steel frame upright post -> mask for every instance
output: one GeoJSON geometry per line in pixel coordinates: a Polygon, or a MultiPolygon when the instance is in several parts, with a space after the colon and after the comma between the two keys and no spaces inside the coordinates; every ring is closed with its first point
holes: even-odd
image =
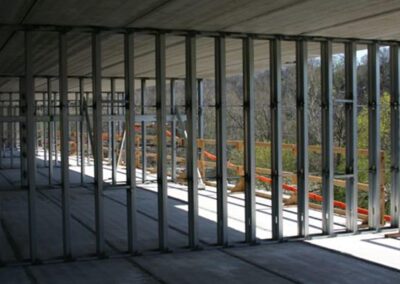
{"type": "Polygon", "coordinates": [[[157,173],[158,195],[158,212],[159,234],[159,248],[162,252],[168,250],[168,222],[167,209],[168,195],[167,172],[167,160],[166,121],[167,114],[166,103],[166,37],[165,33],[157,33],[156,36],[156,104],[157,130],[157,173]]]}
{"type": "MultiPolygon", "coordinates": [[[[76,166],[79,166],[80,164],[79,155],[80,157],[80,145],[81,147],[80,138],[80,132],[79,121],[78,119],[75,123],[75,132],[76,138],[75,136],[76,148],[76,166]]],[[[78,103],[79,101],[79,92],[75,92],[75,114],[78,118],[79,116],[79,112],[80,112],[78,103]]]]}
{"type": "MultiPolygon", "coordinates": [[[[20,124],[20,163],[21,183],[21,187],[28,186],[27,153],[27,125],[26,120],[21,121],[20,124]]],[[[20,116],[25,117],[27,116],[27,114],[26,87],[25,77],[20,77],[19,79],[20,111],[20,116]]]]}
{"type": "Polygon", "coordinates": [[[186,165],[186,169],[188,189],[188,205],[189,209],[188,214],[189,236],[189,247],[193,249],[197,248],[199,244],[198,233],[198,164],[197,141],[198,113],[197,88],[196,71],[196,35],[188,35],[186,38],[186,62],[185,60],[186,67],[185,96],[186,120],[187,140],[186,165]]]}
{"type": "Polygon", "coordinates": [[[391,109],[391,178],[390,199],[391,209],[391,227],[400,227],[400,152],[400,76],[400,60],[399,45],[392,45],[390,48],[391,79],[391,101],[390,105],[391,109]]]}
{"type": "MultiPolygon", "coordinates": [[[[87,165],[90,166],[91,164],[91,158],[89,157],[93,156],[94,157],[92,146],[93,142],[92,141],[93,138],[92,133],[92,128],[88,122],[87,122],[85,126],[86,126],[87,138],[87,165]]],[[[85,92],[86,97],[85,102],[86,100],[86,110],[88,113],[89,116],[88,101],[89,103],[89,92],[85,92]]],[[[93,85],[93,80],[92,83],[93,85]]]]}
{"type": "MultiPolygon", "coordinates": [[[[12,142],[11,155],[12,160],[11,161],[11,167],[14,168],[14,154],[15,154],[14,150],[16,149],[17,131],[17,124],[16,122],[12,122],[12,127],[11,125],[12,133],[11,138],[12,142]]],[[[13,116],[17,116],[18,114],[16,107],[14,105],[14,99],[12,103],[12,108],[11,115],[13,116]]]]}
{"type": "MultiPolygon", "coordinates": [[[[36,167],[38,167],[38,161],[36,159],[38,156],[38,144],[39,146],[38,139],[38,132],[40,132],[40,127],[37,125],[41,125],[37,122],[36,123],[36,131],[35,148],[35,157],[36,167]]],[[[34,114],[36,117],[37,112],[38,111],[40,106],[38,104],[39,101],[36,95],[37,94],[34,90],[33,94],[35,99],[34,102],[35,113],[34,114]]],[[[34,89],[35,87],[35,77],[34,79],[34,89]]]]}
{"type": "Polygon", "coordinates": [[[271,157],[272,197],[272,239],[279,240],[283,238],[283,216],[282,177],[282,108],[281,99],[282,95],[281,88],[281,41],[278,39],[274,39],[270,41],[270,89],[271,95],[270,99],[271,121],[271,157]]]}
{"type": "Polygon", "coordinates": [[[358,218],[357,208],[358,192],[357,186],[358,182],[358,175],[357,126],[357,54],[356,56],[357,47],[355,42],[350,42],[345,44],[345,99],[348,101],[345,103],[346,135],[346,176],[349,176],[346,179],[346,227],[348,231],[357,232],[358,228],[357,222],[358,218]]]}
{"type": "Polygon", "coordinates": [[[129,253],[134,254],[138,252],[137,243],[137,217],[136,194],[136,158],[135,151],[136,153],[135,140],[135,94],[134,63],[134,33],[131,32],[124,35],[125,77],[125,102],[126,110],[125,114],[126,144],[127,181],[128,187],[126,192],[127,196],[128,245],[128,249],[129,253]]]}
{"type": "Polygon", "coordinates": [[[63,32],[59,32],[59,82],[60,104],[60,122],[61,142],[60,140],[61,148],[61,171],[62,193],[62,214],[63,236],[63,249],[65,259],[71,258],[71,228],[70,221],[71,217],[70,210],[69,194],[70,189],[69,164],[69,128],[68,105],[68,89],[67,66],[67,34],[63,32]]]}
{"type": "Polygon", "coordinates": [[[245,239],[247,243],[254,243],[256,239],[255,190],[255,120],[255,116],[254,112],[255,108],[254,79],[254,45],[253,38],[247,37],[242,41],[243,45],[242,49],[243,55],[243,106],[244,128],[244,170],[245,192],[245,239]]]}
{"type": "Polygon", "coordinates": [[[80,149],[80,181],[82,185],[84,184],[85,180],[85,152],[84,131],[85,129],[84,124],[84,108],[83,110],[84,104],[84,78],[79,78],[79,92],[80,106],[79,111],[80,119],[79,123],[80,135],[80,144],[81,142],[80,149]]]}
{"type": "MultiPolygon", "coordinates": [[[[42,127],[42,139],[43,157],[43,166],[46,167],[47,167],[47,158],[46,139],[46,122],[44,121],[41,123],[42,127]]],[[[45,92],[43,92],[42,95],[42,115],[44,116],[46,115],[45,108],[45,104],[46,100],[45,96],[45,92]]]]}
{"type": "MultiPolygon", "coordinates": [[[[54,126],[54,139],[55,151],[55,155],[54,166],[57,167],[58,167],[58,152],[57,141],[58,143],[57,134],[57,121],[55,121],[53,122],[54,126]]],[[[53,111],[54,117],[56,114],[56,103],[58,99],[57,98],[57,94],[55,91],[53,94],[54,103],[53,107],[53,111]]]]}
{"type": "Polygon", "coordinates": [[[323,198],[322,205],[322,228],[323,234],[329,235],[333,234],[333,195],[334,187],[333,183],[334,175],[333,152],[333,105],[332,84],[333,76],[332,53],[332,42],[328,40],[321,43],[321,115],[322,119],[321,132],[321,138],[322,174],[322,194],[323,198]]]}
{"type": "Polygon", "coordinates": [[[171,179],[174,183],[176,180],[176,165],[177,167],[176,160],[177,151],[176,144],[176,96],[175,83],[175,79],[170,79],[170,108],[172,120],[171,121],[171,179]]]}
{"type": "Polygon", "coordinates": [[[380,225],[380,75],[379,52],[379,46],[376,42],[368,45],[368,79],[369,84],[368,93],[368,99],[369,137],[368,142],[369,170],[369,196],[368,201],[369,215],[368,224],[371,229],[379,229],[380,225]]]}
{"type": "Polygon", "coordinates": [[[114,104],[115,96],[115,78],[112,78],[110,83],[111,87],[111,101],[110,105],[111,111],[111,119],[110,123],[111,131],[110,140],[111,138],[111,158],[112,178],[112,184],[115,185],[116,183],[117,177],[116,156],[116,137],[115,124],[116,124],[114,119],[115,113],[115,108],[114,104]]]}
{"type": "MultiPolygon", "coordinates": [[[[17,136],[16,127],[17,123],[14,121],[12,121],[11,124],[11,160],[12,158],[11,162],[10,160],[11,168],[14,168],[15,162],[15,156],[16,142],[17,136]]],[[[10,115],[13,119],[16,116],[18,116],[18,113],[16,107],[14,103],[15,100],[12,98],[14,95],[14,93],[10,93],[11,100],[11,111],[10,115]]]]}
{"type": "Polygon", "coordinates": [[[93,78],[92,77],[93,92],[93,146],[95,176],[95,211],[96,245],[96,251],[99,256],[105,255],[104,222],[104,208],[103,185],[103,162],[102,139],[102,82],[101,69],[102,71],[101,62],[101,32],[94,32],[92,35],[92,70],[93,78]]]}
{"type": "MultiPolygon", "coordinates": [[[[147,160],[147,135],[146,122],[143,120],[141,123],[141,147],[142,153],[141,157],[142,171],[142,183],[146,183],[147,160]]],[[[146,86],[146,79],[142,78],[141,81],[141,115],[145,115],[145,106],[146,86]]]]}
{"type": "MultiPolygon", "coordinates": [[[[111,184],[114,184],[113,180],[113,176],[112,151],[112,147],[111,126],[113,118],[111,114],[111,107],[112,101],[111,97],[112,97],[111,91],[105,93],[106,103],[105,109],[105,113],[108,117],[107,122],[107,163],[111,168],[111,184]]],[[[110,83],[110,90],[111,88],[111,81],[110,83]]]]}
{"type": "Polygon", "coordinates": [[[226,88],[226,55],[225,38],[221,36],[214,38],[215,58],[215,97],[216,125],[216,154],[217,158],[216,165],[216,176],[217,198],[217,243],[222,246],[228,246],[228,223],[227,200],[227,146],[226,115],[227,111],[226,88]]]}
{"type": "Polygon", "coordinates": [[[30,254],[31,260],[34,264],[38,259],[37,251],[37,238],[36,193],[36,164],[35,149],[36,133],[35,110],[35,96],[34,89],[33,66],[33,56],[32,52],[33,48],[32,35],[33,31],[25,31],[25,38],[24,42],[25,46],[25,81],[26,111],[26,134],[27,138],[26,141],[27,155],[27,172],[28,192],[29,236],[30,254]]]}
{"type": "Polygon", "coordinates": [[[297,133],[296,137],[297,141],[297,169],[298,207],[297,221],[298,227],[298,235],[301,237],[307,237],[309,233],[309,179],[308,140],[308,107],[309,109],[308,100],[308,76],[307,72],[308,50],[307,41],[303,40],[296,41],[296,79],[297,83],[296,94],[297,108],[296,106],[297,116],[296,118],[297,122],[297,133]]]}
{"type": "MultiPolygon", "coordinates": [[[[42,131],[41,132],[42,139],[43,157],[43,167],[46,167],[47,163],[47,158],[46,141],[46,122],[43,121],[41,124],[42,131]]],[[[43,92],[42,95],[42,115],[45,116],[45,92],[43,92]]]]}
{"type": "Polygon", "coordinates": [[[203,139],[204,137],[204,92],[203,79],[198,79],[197,82],[198,102],[198,138],[203,139]]]}
{"type": "Polygon", "coordinates": [[[54,112],[52,96],[52,84],[51,79],[52,78],[48,77],[46,83],[47,81],[47,85],[48,113],[49,117],[48,128],[49,154],[48,183],[50,186],[52,183],[54,172],[54,162],[53,158],[54,148],[54,112]]]}
{"type": "MultiPolygon", "coordinates": [[[[10,121],[7,128],[8,133],[7,137],[8,136],[10,152],[10,168],[12,169],[14,165],[14,134],[13,132],[14,128],[13,129],[14,122],[10,121]]],[[[9,104],[8,115],[12,120],[13,113],[14,115],[13,110],[12,93],[10,93],[9,96],[9,104]]],[[[46,155],[44,155],[44,160],[46,159],[46,155]]]]}

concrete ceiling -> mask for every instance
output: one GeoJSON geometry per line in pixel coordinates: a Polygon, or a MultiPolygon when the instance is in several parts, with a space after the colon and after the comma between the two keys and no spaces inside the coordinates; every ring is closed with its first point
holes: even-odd
{"type": "MultiPolygon", "coordinates": [[[[0,0],[0,24],[33,24],[86,26],[132,27],[174,29],[191,29],[205,31],[226,31],[277,34],[365,38],[366,39],[400,40],[400,1],[378,0],[338,0],[332,1],[310,0],[177,0],[61,0],[0,0]]],[[[23,75],[23,32],[0,29],[0,74],[23,75]]],[[[57,34],[50,32],[36,32],[34,38],[34,68],[35,74],[57,75],[57,34]]],[[[72,75],[91,75],[90,51],[90,34],[70,33],[68,39],[68,72],[72,75]]],[[[103,53],[102,62],[104,76],[123,76],[122,35],[105,35],[102,42],[103,53]]],[[[154,76],[154,37],[147,35],[139,35],[135,42],[135,64],[137,76],[154,76]]],[[[170,36],[167,40],[167,76],[176,77],[184,77],[184,46],[182,37],[170,36]]],[[[209,38],[200,38],[197,45],[198,55],[198,77],[211,77],[213,73],[213,41],[209,38]]],[[[241,71],[241,40],[227,40],[227,68],[230,75],[241,71]]],[[[256,68],[262,69],[268,68],[268,42],[257,41],[255,45],[256,68]]],[[[282,45],[283,62],[290,62],[294,60],[294,51],[293,44],[287,42],[282,45]]],[[[14,81],[0,79],[0,89],[4,90],[16,87],[14,81]]],[[[319,51],[318,45],[313,45],[310,49],[311,55],[317,55],[319,51]]]]}

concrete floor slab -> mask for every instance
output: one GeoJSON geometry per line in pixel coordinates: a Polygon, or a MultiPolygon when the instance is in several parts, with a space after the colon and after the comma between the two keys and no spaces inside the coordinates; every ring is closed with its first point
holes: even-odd
{"type": "MultiPolygon", "coordinates": [[[[85,187],[79,186],[79,172],[71,170],[71,179],[74,185],[70,190],[72,243],[72,251],[78,261],[66,263],[58,262],[62,255],[61,190],[57,185],[47,189],[41,188],[37,190],[37,199],[38,253],[42,260],[50,260],[51,264],[28,266],[7,266],[0,268],[0,283],[125,283],[129,282],[148,283],[159,281],[167,283],[216,283],[227,281],[234,283],[285,283],[289,282],[318,283],[348,283],[356,281],[366,283],[398,283],[400,278],[399,272],[365,261],[300,242],[294,242],[225,249],[217,249],[213,246],[216,235],[216,211],[215,188],[208,188],[199,192],[200,220],[199,218],[200,240],[205,250],[193,252],[186,249],[187,241],[187,186],[169,183],[169,196],[168,203],[170,248],[175,252],[167,254],[160,254],[154,251],[158,245],[157,198],[157,188],[155,183],[141,184],[137,191],[138,209],[139,246],[145,255],[131,258],[120,255],[127,250],[126,211],[126,191],[122,189],[105,190],[104,195],[106,246],[106,254],[119,257],[97,260],[88,260],[87,256],[93,256],[95,252],[94,197],[90,184],[85,187]]],[[[0,261],[8,263],[27,259],[29,255],[29,247],[27,203],[27,195],[26,191],[5,189],[0,187],[0,261]]],[[[388,256],[392,264],[396,264],[398,251],[397,240],[383,240],[376,233],[373,238],[357,239],[365,235],[316,240],[311,242],[331,248],[339,247],[342,252],[351,253],[356,247],[355,242],[362,242],[359,251],[370,252],[368,259],[388,256]]],[[[240,193],[228,196],[229,208],[229,238],[235,245],[244,239],[243,221],[244,215],[243,199],[240,193]]],[[[257,220],[261,220],[257,227],[257,236],[267,238],[270,234],[270,201],[257,197],[257,220]]],[[[284,217],[285,218],[284,231],[292,232],[296,228],[295,207],[285,208],[284,217]]],[[[8,170],[5,180],[11,187],[18,184],[18,169],[8,170]]],[[[310,225],[313,231],[318,231],[321,222],[316,211],[312,209],[310,225]]],[[[45,186],[48,180],[46,168],[38,168],[38,181],[45,186]]],[[[336,228],[342,227],[343,218],[335,216],[336,228]]],[[[59,168],[55,175],[55,183],[59,182],[59,168]]],[[[105,167],[105,179],[111,171],[105,167]]],[[[118,177],[124,179],[123,171],[118,177]]],[[[88,170],[88,180],[92,179],[88,170]]]]}
{"type": "Polygon", "coordinates": [[[241,260],[228,255],[220,251],[212,250],[214,251],[202,251],[185,253],[167,254],[156,256],[149,256],[137,258],[136,261],[143,267],[163,280],[167,283],[234,283],[291,283],[291,282],[274,274],[249,264],[241,260]]]}
{"type": "Polygon", "coordinates": [[[0,267],[0,283],[15,284],[30,284],[32,283],[32,279],[30,278],[26,272],[26,268],[22,267],[0,267]]]}
{"type": "Polygon", "coordinates": [[[302,242],[290,242],[264,245],[197,251],[191,251],[130,257],[79,260],[74,262],[57,262],[40,265],[20,266],[8,266],[0,268],[0,283],[165,283],[311,283],[398,283],[400,276],[400,272],[378,265],[302,242]]]}
{"type": "Polygon", "coordinates": [[[353,236],[343,236],[335,238],[330,238],[314,239],[309,242],[315,245],[333,250],[363,259],[400,270],[400,239],[395,239],[385,238],[385,234],[397,232],[400,230],[396,229],[377,233],[378,232],[365,233],[353,236]]]}
{"type": "Polygon", "coordinates": [[[32,275],[37,283],[49,284],[58,283],[62,284],[73,283],[91,283],[95,284],[106,283],[158,283],[158,281],[153,277],[128,261],[124,259],[102,259],[104,260],[83,261],[67,263],[42,265],[30,267],[32,275]]]}
{"type": "Polygon", "coordinates": [[[228,250],[230,254],[237,256],[255,265],[267,268],[275,273],[295,279],[302,283],[399,283],[400,277],[400,271],[395,271],[388,268],[384,268],[365,261],[359,260],[349,256],[319,248],[315,246],[300,242],[289,242],[284,243],[242,248],[233,250],[228,250]]]}

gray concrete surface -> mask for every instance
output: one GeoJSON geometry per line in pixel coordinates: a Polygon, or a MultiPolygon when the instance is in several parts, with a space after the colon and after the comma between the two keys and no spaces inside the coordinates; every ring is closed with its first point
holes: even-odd
{"type": "MultiPolygon", "coordinates": [[[[94,199],[92,191],[86,188],[76,187],[71,188],[72,236],[73,253],[75,258],[72,262],[62,262],[62,237],[60,199],[60,188],[38,190],[37,206],[38,214],[38,250],[42,264],[30,265],[28,261],[29,255],[27,228],[27,192],[12,189],[18,182],[18,170],[1,170],[2,185],[0,189],[0,274],[0,283],[188,283],[275,283],[399,283],[400,272],[349,256],[300,242],[260,245],[248,247],[236,243],[235,247],[224,249],[213,246],[215,239],[215,223],[204,218],[200,219],[201,241],[204,251],[187,251],[187,213],[178,208],[186,203],[173,198],[169,198],[170,224],[169,230],[172,253],[162,254],[156,251],[157,245],[157,221],[156,196],[154,192],[143,189],[138,190],[139,220],[139,245],[143,250],[143,255],[132,257],[126,256],[126,199],[124,190],[105,191],[106,252],[109,258],[97,259],[95,255],[94,212],[94,199]]],[[[230,228],[229,233],[232,241],[239,241],[243,239],[243,233],[230,228]]],[[[38,179],[42,184],[46,182],[46,169],[39,169],[38,179]]],[[[77,173],[71,171],[72,181],[79,179],[77,173]]]]}
{"type": "Polygon", "coordinates": [[[132,257],[123,257],[119,258],[82,260],[66,263],[62,262],[50,264],[29,266],[8,266],[0,268],[0,283],[224,283],[367,283],[398,283],[400,278],[400,272],[340,254],[299,242],[289,243],[272,244],[249,247],[207,250],[191,252],[182,252],[132,257]]]}

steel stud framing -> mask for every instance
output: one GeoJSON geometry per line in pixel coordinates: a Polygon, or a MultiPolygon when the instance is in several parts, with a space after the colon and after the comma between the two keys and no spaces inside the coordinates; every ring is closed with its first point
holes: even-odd
{"type": "Polygon", "coordinates": [[[62,216],[63,230],[63,240],[64,258],[71,258],[71,232],[69,192],[70,188],[69,171],[69,132],[68,109],[68,89],[67,66],[67,35],[64,33],[59,33],[59,72],[60,80],[59,78],[60,108],[60,117],[61,139],[61,164],[62,186],[62,208],[63,212],[62,216]]]}
{"type": "Polygon", "coordinates": [[[36,194],[36,168],[35,153],[36,131],[36,123],[34,120],[35,113],[34,80],[33,75],[32,32],[28,31],[25,34],[25,77],[24,79],[25,87],[23,91],[25,96],[26,104],[26,108],[25,112],[26,116],[26,141],[25,139],[27,155],[27,173],[28,195],[29,228],[30,248],[30,254],[32,262],[36,262],[38,257],[37,252],[37,237],[36,194]]]}
{"type": "Polygon", "coordinates": [[[333,181],[334,177],[333,154],[333,106],[332,83],[333,77],[332,54],[332,41],[321,42],[321,109],[322,123],[321,128],[322,152],[322,194],[323,198],[322,207],[322,227],[323,233],[329,235],[333,234],[333,192],[334,188],[333,181]]]}
{"type": "Polygon", "coordinates": [[[176,180],[176,173],[177,163],[176,159],[177,157],[176,136],[177,132],[176,131],[176,126],[177,122],[175,118],[176,112],[177,112],[176,103],[176,92],[175,79],[171,79],[170,82],[170,105],[171,115],[173,116],[173,120],[171,122],[171,180],[175,182],[176,180]]]}
{"type": "Polygon", "coordinates": [[[296,95],[297,103],[297,137],[297,172],[298,204],[298,216],[297,220],[298,224],[298,235],[304,237],[308,235],[309,228],[308,230],[309,219],[308,215],[309,201],[308,195],[309,190],[308,188],[309,184],[308,179],[309,172],[308,149],[308,87],[307,64],[308,51],[307,48],[307,41],[301,40],[296,42],[296,67],[297,91],[296,95]]]}
{"type": "MultiPolygon", "coordinates": [[[[146,180],[147,162],[147,140],[146,136],[147,136],[146,126],[146,122],[142,120],[141,125],[141,145],[142,153],[141,157],[142,171],[142,182],[143,184],[146,180]]],[[[145,115],[145,109],[146,83],[146,79],[141,79],[141,108],[141,115],[145,115]]]]}
{"type": "Polygon", "coordinates": [[[96,246],[97,254],[101,256],[105,253],[104,248],[105,244],[104,233],[104,208],[103,185],[103,164],[102,141],[102,100],[101,85],[102,81],[101,74],[101,33],[92,33],[92,67],[93,77],[92,81],[93,89],[93,143],[94,147],[93,147],[95,171],[95,206],[96,240],[96,246]]]}
{"type": "Polygon", "coordinates": [[[49,165],[48,163],[49,168],[48,172],[49,176],[49,185],[53,184],[52,183],[53,176],[54,170],[54,166],[53,153],[55,152],[54,145],[55,144],[54,137],[55,123],[53,119],[54,115],[54,105],[53,107],[54,102],[52,96],[53,96],[52,91],[52,82],[50,78],[47,78],[47,85],[48,107],[48,114],[50,119],[48,125],[48,141],[49,147],[49,165]]]}
{"type": "Polygon", "coordinates": [[[227,107],[226,94],[226,56],[225,37],[219,37],[214,39],[215,43],[215,91],[216,97],[215,101],[216,115],[216,154],[217,158],[216,165],[217,202],[217,243],[224,246],[228,245],[228,231],[227,200],[227,154],[226,150],[227,148],[226,117],[227,107]]]}
{"type": "Polygon", "coordinates": [[[368,144],[369,154],[369,207],[369,226],[373,229],[378,229],[380,226],[380,80],[379,47],[377,43],[368,44],[368,77],[369,81],[368,96],[368,102],[369,136],[368,144]]]}
{"type": "Polygon", "coordinates": [[[282,187],[282,125],[281,82],[281,43],[279,39],[270,40],[270,85],[271,95],[270,100],[271,122],[271,166],[272,188],[272,238],[278,240],[283,238],[283,210],[282,187]]]}
{"type": "Polygon", "coordinates": [[[157,127],[157,172],[158,194],[158,211],[159,233],[159,248],[162,252],[168,250],[168,229],[167,206],[168,191],[167,180],[167,160],[166,121],[167,112],[166,107],[166,44],[165,33],[158,33],[156,36],[156,101],[157,127]]]}
{"type": "Polygon", "coordinates": [[[244,125],[244,169],[245,191],[245,240],[249,243],[254,243],[256,239],[255,188],[255,119],[254,115],[255,105],[254,82],[254,42],[252,38],[248,37],[248,38],[243,39],[243,99],[244,125]]]}
{"type": "MultiPolygon", "coordinates": [[[[198,245],[198,176],[197,153],[197,142],[198,110],[197,91],[196,68],[196,36],[186,36],[186,80],[185,85],[186,89],[185,96],[186,113],[187,117],[186,123],[187,137],[186,170],[188,188],[189,224],[189,246],[195,249],[198,245]]],[[[176,137],[172,137],[173,141],[176,137]]]]}
{"type": "Polygon", "coordinates": [[[128,237],[128,251],[134,254],[137,250],[137,239],[136,194],[136,174],[135,145],[135,108],[134,75],[134,33],[129,33],[125,35],[124,41],[125,53],[125,91],[126,121],[125,125],[126,133],[126,141],[127,179],[128,186],[127,191],[127,203],[128,237]]]}
{"type": "Polygon", "coordinates": [[[391,77],[391,104],[390,102],[391,110],[391,218],[392,216],[391,225],[393,227],[399,227],[400,225],[399,218],[400,220],[400,108],[400,55],[398,46],[393,45],[390,49],[391,77]]]}
{"type": "MultiPolygon", "coordinates": [[[[152,33],[155,40],[155,77],[135,77],[134,60],[134,41],[137,34],[134,30],[123,30],[124,46],[124,76],[106,78],[111,82],[108,101],[103,100],[102,82],[101,29],[91,31],[92,45],[92,74],[84,76],[67,76],[67,31],[58,30],[59,58],[59,76],[40,77],[46,81],[45,90],[35,91],[35,77],[32,31],[24,31],[25,73],[19,77],[20,115],[13,109],[12,91],[2,104],[1,119],[1,134],[8,137],[12,154],[16,146],[17,136],[11,133],[19,122],[21,154],[21,184],[28,192],[29,234],[30,259],[36,263],[39,254],[36,203],[37,186],[36,177],[36,126],[44,124],[42,137],[47,136],[48,152],[44,147],[45,158],[48,162],[49,185],[58,186],[54,168],[59,154],[61,158],[61,198],[64,259],[71,259],[75,253],[72,249],[70,198],[69,145],[70,123],[79,132],[77,162],[81,170],[81,185],[85,184],[85,155],[89,158],[89,139],[93,153],[95,170],[94,176],[96,253],[102,257],[105,253],[105,219],[103,190],[110,186],[103,179],[103,147],[102,143],[103,121],[109,123],[111,136],[109,146],[112,169],[112,185],[117,186],[117,169],[124,144],[127,179],[125,186],[127,205],[127,249],[130,254],[141,252],[138,243],[136,169],[136,151],[141,149],[142,182],[146,181],[146,150],[154,145],[147,145],[146,127],[155,122],[157,139],[157,184],[158,246],[161,251],[169,251],[168,187],[167,138],[167,124],[172,124],[172,153],[171,179],[175,180],[179,167],[175,137],[178,131],[176,97],[179,89],[176,81],[185,80],[186,173],[188,189],[188,246],[193,249],[199,248],[199,198],[198,139],[208,135],[203,115],[204,109],[208,107],[203,88],[208,79],[198,78],[196,67],[196,43],[201,34],[184,32],[185,44],[185,78],[166,78],[166,38],[169,32],[158,30],[152,33]],[[155,80],[156,114],[145,115],[145,102],[150,80],[155,80]],[[135,78],[141,81],[140,115],[135,115],[135,78]],[[125,126],[125,133],[119,154],[115,155],[117,142],[115,137],[119,127],[125,126]],[[141,123],[141,148],[136,150],[135,123],[141,123]],[[44,95],[39,104],[47,108],[42,114],[36,114],[35,95],[44,95]],[[75,93],[76,113],[69,113],[69,98],[75,93]],[[166,81],[170,79],[171,107],[167,108],[166,81]],[[88,107],[90,94],[93,95],[93,118],[89,118],[88,107]],[[116,92],[116,80],[124,80],[124,92],[116,92]],[[84,79],[92,82],[92,91],[84,92],[84,79]],[[57,151],[57,122],[59,122],[61,152],[57,151]],[[69,82],[79,82],[79,90],[69,91],[69,82]],[[85,150],[85,129],[88,135],[88,144],[85,150]],[[103,104],[109,108],[109,113],[103,113],[103,104]],[[52,89],[58,79],[59,90],[52,89]],[[6,114],[2,111],[5,106],[11,107],[6,114]],[[58,102],[60,113],[56,111],[58,102]]],[[[239,36],[242,44],[243,76],[244,203],[245,243],[256,243],[256,199],[255,80],[254,39],[269,41],[271,141],[272,240],[283,240],[283,193],[282,138],[283,128],[282,121],[281,42],[286,39],[296,41],[296,135],[298,207],[297,216],[298,237],[309,237],[309,123],[308,119],[309,103],[307,67],[308,63],[308,42],[316,40],[305,37],[294,38],[274,36],[263,37],[248,34],[239,36]]],[[[334,234],[334,181],[341,177],[335,176],[333,132],[333,118],[335,103],[343,103],[345,112],[346,167],[343,177],[346,183],[346,228],[348,232],[357,232],[358,228],[357,111],[357,41],[349,40],[343,41],[345,49],[345,100],[333,100],[333,60],[332,47],[334,39],[325,38],[317,40],[321,45],[321,86],[322,232],[325,236],[334,234]]],[[[225,41],[228,34],[212,34],[214,42],[216,170],[217,245],[229,246],[228,225],[227,99],[226,49],[225,41]]],[[[379,229],[382,224],[382,204],[380,126],[380,75],[379,48],[381,43],[368,41],[368,95],[369,221],[369,229],[379,229]]],[[[390,192],[392,227],[399,227],[400,219],[400,56],[398,43],[390,45],[391,81],[391,183],[390,192]]]]}
{"type": "Polygon", "coordinates": [[[356,232],[358,228],[357,221],[358,216],[357,211],[358,203],[357,205],[358,196],[357,192],[358,170],[358,162],[357,155],[358,151],[357,146],[357,80],[357,70],[356,43],[346,43],[345,46],[345,98],[347,102],[345,105],[345,112],[346,128],[345,132],[346,136],[346,170],[345,175],[349,178],[346,178],[346,227],[348,231],[356,232]]]}

